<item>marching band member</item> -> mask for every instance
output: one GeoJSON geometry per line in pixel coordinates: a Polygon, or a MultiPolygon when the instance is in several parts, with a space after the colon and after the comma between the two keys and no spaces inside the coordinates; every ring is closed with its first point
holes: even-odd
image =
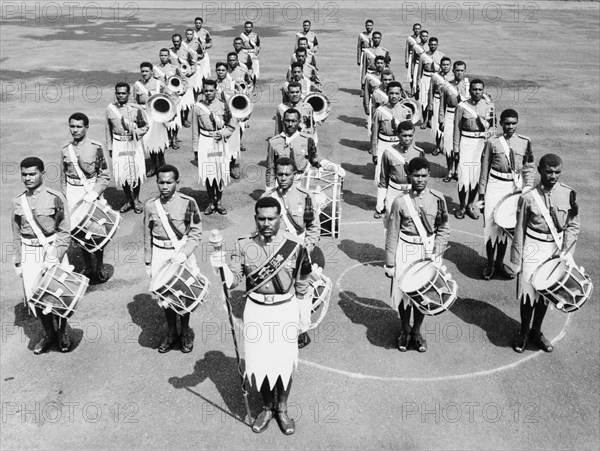
{"type": "Polygon", "coordinates": [[[372,94],[381,84],[381,76],[386,67],[385,56],[380,55],[375,58],[375,71],[366,73],[363,79],[362,91],[363,93],[363,105],[364,111],[367,116],[371,115],[370,107],[372,94]]]}
{"type": "Polygon", "coordinates": [[[266,430],[275,413],[283,434],[290,435],[295,432],[295,423],[287,414],[287,402],[291,389],[293,376],[298,360],[298,346],[297,342],[299,313],[298,303],[303,302],[308,290],[308,278],[302,269],[302,242],[291,234],[286,233],[281,225],[282,213],[280,201],[270,197],[263,197],[255,205],[255,220],[257,233],[238,239],[236,249],[231,257],[230,266],[226,264],[225,252],[214,253],[210,259],[213,267],[223,268],[228,287],[236,287],[245,280],[246,292],[246,301],[243,318],[244,324],[252,324],[258,327],[257,338],[244,334],[245,376],[251,385],[260,390],[263,400],[263,409],[253,423],[253,432],[260,433],[266,430]]]}
{"type": "Polygon", "coordinates": [[[391,57],[389,51],[385,48],[381,46],[382,37],[382,33],[378,31],[374,31],[372,34],[372,47],[363,49],[363,66],[365,71],[365,75],[363,78],[363,85],[361,88],[364,93],[365,88],[364,84],[368,74],[376,73],[376,58],[379,56],[384,56],[385,68],[389,68],[391,61],[391,57]]]}
{"type": "Polygon", "coordinates": [[[233,41],[233,45],[234,51],[237,55],[239,64],[246,68],[248,72],[251,81],[253,77],[253,62],[249,51],[244,48],[244,43],[241,37],[236,37],[233,41]]]}
{"type": "MultiPolygon", "coordinates": [[[[149,154],[151,162],[151,167],[146,176],[151,177],[156,173],[156,169],[165,164],[164,154],[169,145],[168,129],[165,123],[154,122],[146,113],[148,121],[149,129],[142,139],[144,150],[149,154]]],[[[151,63],[143,61],[140,65],[141,79],[135,82],[132,89],[133,100],[145,109],[145,105],[150,97],[163,91],[164,85],[160,80],[152,77],[153,71],[153,67],[151,63]]]]}
{"type": "Polygon", "coordinates": [[[411,342],[419,352],[427,352],[427,342],[419,332],[425,315],[412,305],[411,299],[400,289],[401,275],[412,263],[421,259],[431,259],[440,266],[449,235],[448,216],[444,194],[427,187],[430,165],[426,159],[418,157],[409,162],[407,171],[411,186],[410,192],[396,197],[392,204],[389,224],[387,229],[385,249],[386,256],[385,272],[387,277],[392,278],[392,301],[394,309],[398,309],[402,325],[402,331],[398,339],[398,349],[404,353],[411,342]],[[413,315],[413,327],[410,327],[411,311],[413,315]]]}
{"type": "Polygon", "coordinates": [[[203,26],[203,19],[200,17],[196,17],[194,21],[194,36],[199,42],[204,53],[204,57],[200,61],[200,65],[199,69],[202,78],[211,78],[211,67],[210,58],[207,52],[207,50],[213,46],[212,39],[209,32],[203,26]]]}
{"type": "MultiPolygon", "coordinates": [[[[166,84],[169,78],[175,75],[180,76],[181,74],[179,68],[170,62],[170,52],[168,48],[162,48],[159,52],[159,64],[154,64],[153,69],[154,77],[160,81],[166,84]]],[[[176,151],[180,148],[177,137],[178,131],[181,126],[181,113],[179,107],[175,119],[165,124],[168,131],[170,143],[170,147],[176,151]]]]}
{"type": "Polygon", "coordinates": [[[531,278],[536,269],[552,256],[562,253],[567,261],[573,262],[573,248],[578,238],[580,227],[575,191],[571,187],[559,182],[563,165],[561,158],[553,154],[546,154],[539,160],[538,171],[542,179],[535,188],[523,194],[519,200],[514,238],[511,247],[511,262],[519,268],[517,291],[520,304],[521,328],[513,343],[513,349],[520,353],[524,351],[528,341],[532,342],[545,352],[552,352],[553,346],[541,332],[542,323],[548,307],[547,302],[534,288],[531,282],[531,278]],[[532,316],[533,322],[530,330],[532,316]]]}
{"type": "MultiPolygon", "coordinates": [[[[306,19],[303,23],[303,31],[296,33],[296,46],[299,38],[305,37],[308,42],[308,47],[310,51],[314,54],[316,54],[318,50],[318,42],[316,34],[310,30],[311,26],[311,21],[306,19]]],[[[297,46],[295,49],[296,50],[297,46]]]]}
{"type": "Polygon", "coordinates": [[[200,69],[202,61],[205,56],[201,43],[196,38],[193,29],[189,28],[185,32],[186,40],[181,42],[181,47],[189,53],[194,61],[195,70],[189,80],[189,84],[193,89],[196,96],[201,91],[203,75],[200,69]]]}
{"type": "Polygon", "coordinates": [[[106,110],[106,118],[105,127],[107,147],[112,159],[113,174],[116,186],[123,188],[127,200],[120,209],[121,214],[133,209],[138,214],[143,213],[143,206],[139,199],[141,185],[144,181],[146,176],[145,159],[142,138],[148,131],[148,122],[144,110],[139,105],[128,103],[131,89],[129,83],[120,82],[115,85],[115,92],[116,102],[109,104],[106,110]]]}
{"type": "MultiPolygon", "coordinates": [[[[411,86],[413,94],[415,94],[415,98],[419,95],[420,82],[421,80],[419,72],[420,62],[420,56],[415,50],[413,44],[413,63],[412,82],[411,86]]],[[[417,42],[423,49],[423,50],[427,51],[428,47],[429,34],[427,30],[421,30],[419,33],[419,38],[417,42]]]]}
{"type": "Polygon", "coordinates": [[[424,151],[419,147],[415,146],[413,141],[415,130],[415,126],[410,120],[400,122],[397,128],[397,133],[399,140],[397,144],[385,149],[382,156],[377,196],[376,212],[373,216],[377,219],[382,217],[386,212],[388,220],[392,204],[396,197],[406,192],[410,189],[410,182],[407,170],[408,164],[413,158],[420,157],[424,157],[424,151]]]}
{"type": "Polygon", "coordinates": [[[235,93],[235,82],[229,73],[227,64],[221,62],[217,62],[215,66],[216,73],[217,77],[216,79],[217,87],[217,95],[222,102],[226,103],[231,96],[235,93]]]}
{"type": "Polygon", "coordinates": [[[364,77],[366,73],[366,68],[363,63],[363,49],[367,49],[372,47],[372,32],[374,25],[373,20],[369,19],[365,23],[365,31],[359,33],[358,37],[357,52],[357,64],[360,69],[360,75],[361,95],[365,94],[364,93],[363,89],[364,81],[364,77]]]}
{"type": "Polygon", "coordinates": [[[283,116],[286,111],[292,108],[298,110],[301,115],[301,119],[299,127],[300,131],[311,135],[317,145],[317,141],[314,136],[316,133],[316,127],[317,123],[314,119],[314,111],[312,107],[309,103],[301,101],[302,97],[302,85],[296,81],[292,81],[287,86],[287,91],[289,99],[288,102],[279,104],[277,110],[275,118],[275,134],[281,134],[284,130],[283,116]]]}
{"type": "Polygon", "coordinates": [[[448,174],[442,181],[447,183],[453,179],[458,180],[458,154],[454,154],[454,120],[456,108],[461,101],[466,101],[469,97],[469,86],[468,79],[465,77],[466,65],[463,61],[456,61],[453,65],[453,71],[454,79],[440,88],[440,100],[438,120],[439,122],[439,128],[443,133],[443,143],[442,148],[447,161],[448,174]]]}
{"type": "Polygon", "coordinates": [[[432,74],[440,70],[441,59],[445,56],[442,52],[437,50],[438,46],[438,38],[433,37],[428,40],[429,46],[429,51],[426,51],[419,59],[418,77],[420,81],[419,96],[419,102],[421,106],[423,114],[423,123],[421,127],[423,129],[430,125],[431,118],[428,112],[428,108],[429,94],[432,74]]]}
{"type": "Polygon", "coordinates": [[[228,68],[228,72],[230,76],[238,85],[243,83],[249,86],[252,82],[249,70],[246,66],[239,62],[238,55],[236,52],[230,52],[227,56],[228,68]]]}
{"type": "Polygon", "coordinates": [[[276,135],[269,139],[267,155],[266,185],[267,189],[275,187],[275,179],[274,175],[276,161],[281,157],[288,157],[293,160],[297,168],[298,174],[303,174],[309,164],[315,167],[323,167],[338,173],[341,177],[345,177],[345,170],[337,164],[318,156],[317,148],[312,137],[305,133],[299,131],[300,117],[300,112],[293,108],[289,108],[283,115],[284,132],[276,135]]]}
{"type": "MultiPolygon", "coordinates": [[[[179,170],[170,164],[159,167],[156,175],[159,195],[151,198],[145,203],[144,226],[144,258],[146,273],[149,278],[154,278],[161,268],[168,260],[172,259],[180,263],[188,262],[192,267],[196,267],[196,260],[194,252],[200,244],[202,231],[201,220],[197,203],[192,197],[180,193],[177,189],[179,182],[179,170]]],[[[168,329],[168,334],[158,347],[158,353],[165,353],[171,350],[177,341],[181,339],[181,351],[186,354],[193,350],[193,338],[189,329],[190,312],[179,316],[172,308],[166,307],[165,312],[168,329]],[[177,335],[177,316],[181,317],[181,335],[177,335]]]]}
{"type": "Polygon", "coordinates": [[[484,82],[478,78],[471,82],[469,91],[470,99],[459,103],[456,109],[454,121],[453,150],[458,156],[458,191],[460,206],[454,213],[457,219],[464,219],[465,213],[474,220],[479,219],[479,214],[473,204],[477,191],[481,167],[481,157],[485,143],[492,133],[494,122],[494,106],[492,102],[483,98],[484,88],[484,82]]]}
{"type": "MultiPolygon", "coordinates": [[[[303,245],[306,250],[305,258],[306,263],[310,264],[310,255],[319,241],[320,235],[320,224],[318,216],[313,206],[314,202],[310,192],[301,187],[296,181],[297,175],[297,169],[293,160],[287,157],[280,157],[275,164],[275,177],[278,185],[267,190],[261,197],[271,197],[277,199],[281,206],[281,216],[286,232],[295,235],[298,239],[303,240],[303,245]]],[[[303,302],[299,300],[299,316],[300,334],[298,338],[298,347],[303,348],[309,344],[311,340],[307,332],[311,324],[312,297],[306,296],[303,302]]]]}
{"type": "Polygon", "coordinates": [[[300,83],[302,90],[301,97],[303,98],[312,92],[321,92],[320,88],[307,77],[303,74],[303,67],[301,63],[297,62],[291,64],[290,71],[290,80],[285,82],[282,88],[282,102],[285,103],[290,101],[289,95],[287,90],[290,83],[295,82],[300,83]]]}
{"type": "MultiPolygon", "coordinates": [[[[373,90],[368,108],[369,113],[367,117],[367,128],[369,136],[371,140],[372,126],[374,113],[379,107],[388,103],[389,99],[387,93],[386,94],[388,84],[395,80],[394,73],[388,69],[384,69],[381,74],[381,82],[379,86],[373,90]]],[[[403,97],[407,95],[402,88],[403,97]]]]}
{"type": "MultiPolygon", "coordinates": [[[[69,128],[73,140],[62,147],[61,152],[61,190],[66,199],[68,209],[72,212],[75,206],[81,201],[92,202],[99,198],[101,198],[110,181],[110,177],[104,153],[104,149],[101,143],[87,138],[87,132],[89,128],[89,117],[82,113],[73,113],[69,118],[69,128]]],[[[84,258],[85,268],[81,273],[87,277],[94,276],[98,282],[103,283],[107,281],[109,276],[103,265],[103,248],[91,254],[86,249],[82,248],[82,254],[84,258]]]]}
{"type": "MultiPolygon", "coordinates": [[[[443,133],[440,129],[439,122],[439,115],[441,94],[442,86],[432,77],[429,91],[427,107],[427,116],[429,119],[427,122],[423,121],[425,127],[430,126],[435,144],[436,148],[432,151],[432,155],[436,156],[442,151],[443,139],[443,133]]],[[[451,66],[451,59],[445,56],[441,59],[439,75],[448,83],[455,77],[450,73],[451,66]]],[[[424,128],[422,124],[421,128],[424,128]]]]}
{"type": "Polygon", "coordinates": [[[221,201],[224,188],[230,181],[230,171],[231,157],[226,140],[232,135],[235,129],[235,121],[225,103],[216,98],[216,81],[208,79],[203,82],[203,99],[195,104],[192,119],[192,145],[197,153],[199,176],[199,184],[205,184],[209,198],[209,204],[203,213],[209,215],[216,211],[224,216],[227,212],[221,201]]]}
{"type": "MultiPolygon", "coordinates": [[[[248,125],[249,117],[240,119],[234,118],[234,122],[236,125],[236,129],[228,142],[232,158],[230,166],[231,177],[235,179],[240,179],[240,166],[236,161],[239,157],[239,151],[246,151],[245,147],[242,142],[243,135],[243,131],[248,125]]],[[[228,72],[226,63],[218,62],[216,65],[217,98],[226,104],[231,96],[239,92],[245,92],[240,87],[240,85],[236,83],[228,72]]]]}
{"type": "Polygon", "coordinates": [[[507,109],[502,112],[500,120],[504,132],[487,140],[483,151],[479,184],[479,204],[484,206],[484,241],[486,246],[487,264],[483,271],[484,280],[490,280],[495,273],[511,279],[515,276],[511,268],[504,264],[504,258],[508,243],[508,234],[494,222],[494,210],[503,197],[523,188],[533,186],[535,177],[534,160],[530,139],[516,133],[518,121],[518,114],[515,110],[507,109]]]}
{"type": "Polygon", "coordinates": [[[410,120],[412,116],[412,111],[399,103],[402,96],[402,89],[401,84],[397,81],[392,81],[387,86],[388,103],[376,109],[373,118],[373,122],[371,132],[371,153],[373,162],[376,166],[375,171],[375,184],[378,185],[381,168],[381,156],[386,149],[392,147],[399,140],[396,134],[397,124],[405,120],[410,120]]]}
{"type": "Polygon", "coordinates": [[[253,22],[247,20],[244,25],[244,30],[239,36],[243,43],[243,47],[250,56],[252,60],[252,67],[255,80],[260,77],[260,73],[259,60],[258,56],[260,52],[260,39],[258,35],[253,30],[253,22]]]}
{"type": "MultiPolygon", "coordinates": [[[[69,216],[65,199],[62,194],[43,185],[45,170],[43,161],[36,157],[27,157],[20,162],[21,179],[27,191],[12,199],[12,226],[15,255],[15,271],[22,280],[26,299],[30,299],[36,289],[34,285],[41,274],[55,264],[61,261],[65,255],[71,241],[69,216]]],[[[65,318],[56,317],[59,324],[58,334],[54,325],[54,313],[44,314],[42,309],[29,304],[35,315],[39,318],[46,334],[35,346],[33,351],[36,355],[44,353],[54,341],[58,341],[61,352],[68,352],[70,348],[70,341],[66,330],[67,322],[65,318]]]]}
{"type": "MultiPolygon", "coordinates": [[[[185,49],[182,45],[182,39],[181,35],[177,33],[172,35],[172,41],[173,47],[169,48],[171,62],[177,66],[182,77],[187,82],[189,86],[194,87],[192,78],[196,71],[196,59],[191,52],[185,49]],[[186,71],[185,65],[188,66],[186,71]]],[[[181,114],[181,119],[184,127],[190,127],[189,117],[189,113],[195,101],[194,89],[187,89],[186,93],[181,97],[178,104],[181,114]]]]}
{"type": "Polygon", "coordinates": [[[304,37],[299,38],[297,43],[297,47],[291,56],[290,61],[290,65],[293,63],[298,61],[296,54],[296,50],[301,49],[306,50],[306,61],[318,71],[316,59],[316,55],[309,49],[308,40],[304,37]]]}
{"type": "MultiPolygon", "coordinates": [[[[301,65],[302,69],[303,75],[318,86],[320,82],[318,75],[318,71],[316,67],[307,62],[307,50],[302,48],[298,48],[295,52],[296,63],[301,65]]],[[[293,62],[286,74],[286,79],[288,82],[292,80],[292,67],[294,64],[293,62]]]]}
{"type": "Polygon", "coordinates": [[[414,64],[415,60],[413,48],[413,41],[418,41],[421,29],[421,25],[416,22],[413,26],[413,35],[409,36],[406,41],[405,48],[405,66],[407,70],[407,81],[412,87],[412,80],[414,69],[414,64]]]}

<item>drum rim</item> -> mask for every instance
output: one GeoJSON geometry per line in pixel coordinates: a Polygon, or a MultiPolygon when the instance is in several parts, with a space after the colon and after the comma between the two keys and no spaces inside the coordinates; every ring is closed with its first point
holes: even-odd
{"type": "MultiPolygon", "coordinates": [[[[499,212],[502,205],[505,201],[512,197],[518,196],[517,199],[517,204],[522,194],[522,190],[516,190],[509,194],[503,196],[494,208],[492,215],[494,222],[499,226],[506,229],[506,228],[511,229],[515,226],[510,227],[503,225],[498,221],[497,216],[497,212],[499,212]]],[[[516,226],[516,215],[515,217],[515,224],[516,226]]]]}

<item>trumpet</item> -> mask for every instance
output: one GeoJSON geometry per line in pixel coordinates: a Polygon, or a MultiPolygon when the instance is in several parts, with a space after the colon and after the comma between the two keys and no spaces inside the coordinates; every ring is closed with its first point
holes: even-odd
{"type": "Polygon", "coordinates": [[[249,117],[252,112],[253,108],[253,104],[250,98],[247,94],[243,93],[237,93],[232,95],[231,95],[227,101],[227,104],[231,112],[232,116],[238,119],[243,119],[249,117]]]}
{"type": "Polygon", "coordinates": [[[308,104],[312,107],[314,111],[313,116],[315,121],[323,121],[327,118],[331,111],[331,103],[327,97],[323,93],[314,92],[307,95],[303,100],[303,102],[308,104]]]}
{"type": "Polygon", "coordinates": [[[400,104],[407,108],[411,110],[412,114],[411,121],[413,124],[417,124],[422,118],[422,114],[421,107],[418,102],[411,98],[408,98],[401,101],[400,100],[400,104]]]}
{"type": "Polygon", "coordinates": [[[177,113],[177,103],[169,94],[157,93],[148,98],[146,105],[146,112],[154,122],[163,123],[169,122],[174,119],[177,113]]]}

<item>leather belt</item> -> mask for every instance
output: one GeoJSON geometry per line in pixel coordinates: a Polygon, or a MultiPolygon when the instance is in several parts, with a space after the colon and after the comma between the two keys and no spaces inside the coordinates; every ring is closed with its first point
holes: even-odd
{"type": "Polygon", "coordinates": [[[529,237],[539,241],[550,242],[554,242],[554,238],[553,238],[552,234],[545,233],[539,232],[531,228],[527,228],[526,233],[529,237]]]}
{"type": "Polygon", "coordinates": [[[399,137],[392,135],[383,135],[382,133],[378,133],[378,139],[388,142],[399,142],[399,137]]]}
{"type": "MultiPolygon", "coordinates": [[[[71,185],[72,186],[76,186],[81,187],[79,186],[84,186],[84,183],[78,178],[73,178],[67,177],[66,180],[67,184],[71,185]]],[[[87,179],[87,181],[91,183],[95,183],[96,182],[96,178],[94,177],[90,179],[87,179]]]]}
{"type": "Polygon", "coordinates": [[[131,134],[121,135],[113,133],[112,138],[117,141],[129,141],[133,140],[133,135],[131,134]]]}
{"type": "Polygon", "coordinates": [[[501,172],[493,169],[491,169],[490,172],[490,176],[496,179],[502,180],[505,181],[511,181],[515,178],[514,177],[512,172],[508,173],[501,172]]]}
{"type": "Polygon", "coordinates": [[[172,241],[170,240],[166,240],[158,239],[154,237],[152,237],[152,244],[157,247],[163,249],[175,249],[175,248],[172,241]]]}
{"type": "Polygon", "coordinates": [[[256,303],[261,304],[272,305],[281,303],[286,302],[290,300],[294,297],[294,293],[276,294],[261,294],[253,292],[248,294],[248,298],[256,303]]]}
{"type": "Polygon", "coordinates": [[[473,138],[485,138],[485,133],[483,132],[479,132],[465,131],[461,130],[461,136],[463,136],[473,138]]]}
{"type": "MultiPolygon", "coordinates": [[[[31,238],[21,237],[21,243],[27,245],[27,246],[38,247],[43,247],[43,246],[37,238],[31,238]]],[[[47,244],[50,244],[57,239],[57,235],[55,234],[48,237],[49,243],[47,244]]]]}
{"type": "Polygon", "coordinates": [[[408,243],[417,244],[418,244],[422,245],[423,243],[421,237],[418,235],[406,235],[405,233],[401,232],[400,231],[399,237],[404,241],[408,243]]]}
{"type": "Polygon", "coordinates": [[[391,179],[388,183],[389,187],[399,191],[406,191],[410,190],[411,186],[410,184],[404,184],[393,182],[391,179]]]}
{"type": "Polygon", "coordinates": [[[441,94],[437,93],[434,93],[434,98],[440,99],[441,98],[441,94]]]}
{"type": "Polygon", "coordinates": [[[455,113],[455,111],[456,107],[447,107],[446,110],[447,113],[455,113]]]}
{"type": "Polygon", "coordinates": [[[202,136],[214,138],[217,134],[219,132],[215,131],[211,131],[202,129],[199,129],[199,131],[202,136]]]}

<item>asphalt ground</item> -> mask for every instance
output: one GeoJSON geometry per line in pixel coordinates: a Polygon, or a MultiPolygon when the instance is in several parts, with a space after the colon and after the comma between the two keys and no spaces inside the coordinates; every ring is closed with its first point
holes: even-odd
{"type": "MultiPolygon", "coordinates": [[[[451,236],[444,262],[459,285],[459,298],[448,313],[425,319],[424,334],[430,344],[427,354],[397,352],[395,343],[401,324],[389,304],[389,283],[383,274],[383,226],[372,216],[376,198],[355,60],[356,38],[366,18],[373,18],[392,56],[392,69],[403,82],[403,42],[415,21],[440,39],[440,51],[467,62],[467,77],[484,79],[500,110],[514,107],[520,114],[519,132],[532,138],[536,159],[546,152],[558,153],[565,161],[562,180],[577,190],[582,226],[575,259],[598,284],[599,220],[598,204],[599,40],[598,3],[549,2],[456,4],[430,3],[376,4],[367,9],[359,3],[299,3],[303,18],[311,19],[320,44],[317,62],[334,110],[319,131],[319,154],[345,167],[341,237],[321,239],[327,274],[335,283],[328,315],[312,335],[313,343],[302,351],[290,399],[290,413],[297,421],[296,435],[282,436],[274,422],[263,435],[256,435],[239,420],[245,415],[233,345],[217,278],[208,264],[209,246],[204,244],[197,254],[201,270],[212,282],[207,301],[192,316],[196,347],[188,356],[176,350],[162,356],[155,351],[166,330],[163,313],[150,297],[143,266],[142,217],[128,212],[105,254],[113,277],[105,284],[91,286],[70,323],[73,351],[36,356],[30,351],[41,336],[41,325],[23,307],[20,280],[13,274],[10,223],[12,198],[23,190],[17,165],[24,156],[38,155],[47,163],[47,186],[58,188],[59,148],[69,139],[67,119],[72,112],[83,111],[92,119],[88,137],[104,141],[103,115],[117,81],[136,81],[139,61],[156,62],[159,48],[170,45],[170,35],[189,26],[196,15],[204,15],[215,44],[209,53],[213,64],[227,54],[245,19],[253,19],[262,42],[260,94],[244,139],[248,150],[242,156],[242,179],[227,187],[224,197],[229,215],[203,217],[203,230],[221,229],[229,251],[237,237],[252,232],[252,206],[263,190],[266,139],[271,136],[280,87],[301,21],[296,4],[281,4],[282,9],[263,4],[238,3],[239,7],[203,2],[200,10],[160,9],[161,3],[101,3],[73,9],[66,4],[27,3],[2,3],[1,135],[2,333],[0,362],[2,417],[0,446],[4,449],[160,449],[164,448],[289,449],[599,449],[599,318],[597,290],[579,313],[548,312],[543,331],[555,344],[555,352],[547,355],[531,347],[517,355],[510,346],[520,321],[514,281],[481,281],[484,258],[482,221],[450,219],[451,236]]],[[[183,130],[181,150],[168,152],[167,161],[181,168],[181,190],[195,197],[203,210],[208,200],[191,161],[191,132],[183,130]]],[[[431,156],[431,132],[418,129],[415,138],[432,163],[431,187],[444,193],[452,210],[457,200],[455,184],[444,184],[444,156],[431,156]]],[[[123,193],[110,186],[105,195],[115,209],[122,205],[123,193]]],[[[142,186],[143,201],[158,192],[150,179],[142,186]]],[[[243,309],[242,292],[232,293],[237,318],[243,309]]],[[[259,395],[251,392],[250,401],[254,416],[261,406],[259,395]]],[[[70,257],[78,269],[82,258],[73,249],[70,257]]]]}

